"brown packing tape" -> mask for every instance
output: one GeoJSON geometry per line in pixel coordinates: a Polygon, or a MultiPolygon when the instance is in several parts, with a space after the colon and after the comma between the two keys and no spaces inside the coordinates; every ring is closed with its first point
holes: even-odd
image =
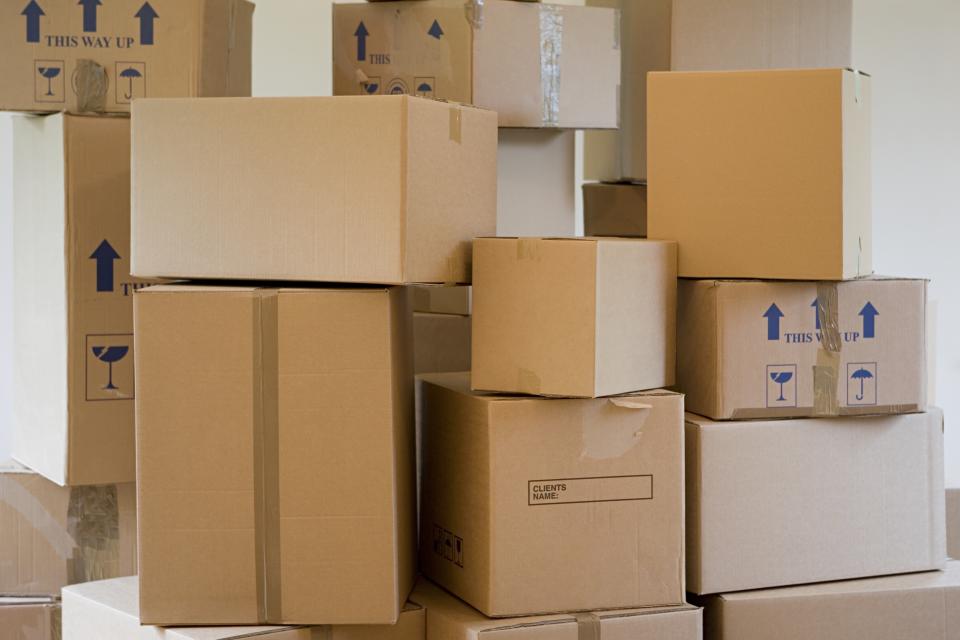
{"type": "Polygon", "coordinates": [[[601,640],[602,631],[600,618],[595,613],[583,613],[575,614],[577,625],[578,640],[601,640]]]}
{"type": "Polygon", "coordinates": [[[119,573],[119,511],[116,485],[76,486],[70,490],[67,520],[67,531],[76,546],[71,557],[67,558],[67,579],[69,584],[74,584],[117,577],[119,573]]]}
{"type": "Polygon", "coordinates": [[[95,61],[88,59],[78,59],[72,81],[77,97],[77,109],[82,112],[103,112],[106,107],[106,96],[108,85],[106,69],[95,61]]]}
{"type": "Polygon", "coordinates": [[[539,394],[541,387],[541,381],[539,376],[533,371],[523,368],[518,368],[517,383],[520,393],[539,394]]]}
{"type": "Polygon", "coordinates": [[[516,243],[516,256],[517,260],[539,260],[539,250],[540,238],[517,238],[516,243]]]}
{"type": "Polygon", "coordinates": [[[817,284],[817,314],[820,326],[820,339],[816,363],[813,369],[813,395],[814,403],[813,412],[815,416],[832,416],[839,415],[838,387],[842,338],[839,326],[838,288],[836,282],[823,282],[817,284]]]}

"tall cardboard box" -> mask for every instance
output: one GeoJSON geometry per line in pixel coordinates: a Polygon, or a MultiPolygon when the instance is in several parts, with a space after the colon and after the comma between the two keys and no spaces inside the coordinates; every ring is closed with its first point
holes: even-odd
{"type": "Polygon", "coordinates": [[[6,1],[0,15],[0,76],[5,80],[0,88],[0,110],[43,112],[73,111],[108,112],[129,112],[132,100],[147,97],[249,96],[251,91],[251,58],[253,3],[242,0],[126,0],[67,2],[28,0],[24,2],[6,1]]]}
{"type": "Polygon", "coordinates": [[[427,634],[432,638],[446,638],[450,640],[470,640],[480,637],[494,636],[506,640],[534,640],[544,638],[573,639],[587,637],[629,638],[635,640],[700,640],[702,632],[702,610],[687,604],[671,607],[619,610],[500,619],[490,619],[426,580],[420,579],[410,599],[428,609],[427,634]]]}
{"type": "Polygon", "coordinates": [[[333,640],[425,640],[425,610],[418,605],[405,604],[395,625],[377,625],[285,626],[192,627],[166,628],[140,625],[137,577],[132,577],[88,583],[67,588],[63,593],[63,638],[73,640],[232,640],[243,638],[254,638],[258,640],[310,640],[318,638],[333,640]]]}
{"type": "Polygon", "coordinates": [[[333,23],[334,95],[408,94],[478,105],[498,112],[500,127],[617,128],[620,73],[619,14],[612,9],[502,0],[430,0],[382,3],[334,4],[333,23]]]}
{"type": "Polygon", "coordinates": [[[87,117],[60,114],[43,117],[25,116],[13,118],[14,338],[14,414],[12,451],[15,458],[60,485],[130,483],[134,478],[134,404],[132,292],[144,282],[130,277],[130,119],[125,117],[87,117]]]}
{"type": "Polygon", "coordinates": [[[716,419],[880,414],[924,411],[927,400],[926,375],[926,280],[914,279],[870,278],[843,282],[777,282],[714,280],[680,280],[678,292],[678,387],[686,396],[687,410],[716,419]]]}
{"type": "Polygon", "coordinates": [[[960,489],[956,488],[951,488],[946,490],[946,512],[947,534],[947,555],[951,558],[960,560],[960,489]]]}
{"type": "Polygon", "coordinates": [[[731,422],[715,422],[688,413],[686,431],[688,589],[696,594],[709,594],[942,568],[945,562],[943,416],[937,408],[927,413],[886,416],[731,422]]]}
{"type": "Polygon", "coordinates": [[[960,638],[960,562],[948,562],[945,570],[876,578],[735,593],[713,596],[705,600],[705,637],[709,640],[766,640],[773,637],[785,640],[849,640],[853,639],[898,640],[909,638],[939,638],[953,640],[960,638]]]}
{"type": "Polygon", "coordinates": [[[497,236],[574,236],[576,231],[576,153],[575,132],[538,129],[499,129],[497,161],[497,236]]]}
{"type": "Polygon", "coordinates": [[[0,640],[61,640],[60,605],[54,596],[14,597],[1,596],[0,601],[0,640]]]}
{"type": "Polygon", "coordinates": [[[596,397],[671,385],[674,381],[677,247],[675,243],[613,238],[478,238],[474,243],[474,311],[472,345],[472,385],[474,389],[549,396],[596,397]]]}
{"type": "Polygon", "coordinates": [[[839,280],[871,274],[870,77],[844,69],[650,73],[648,80],[648,232],[650,238],[676,240],[680,246],[679,273],[680,277],[839,280]]]}
{"type": "Polygon", "coordinates": [[[143,355],[137,366],[137,409],[140,570],[140,615],[143,623],[165,625],[272,624],[395,624],[413,583],[415,564],[413,392],[408,298],[404,288],[268,289],[185,285],[150,288],[137,293],[135,304],[137,345],[143,355]]]}
{"type": "Polygon", "coordinates": [[[486,615],[500,617],[586,610],[676,605],[684,602],[684,555],[682,395],[663,390],[604,399],[554,399],[470,393],[467,374],[422,375],[422,497],[420,521],[420,565],[424,574],[486,615]]]}
{"type": "Polygon", "coordinates": [[[15,463],[1,463],[0,469],[0,595],[47,595],[57,597],[62,587],[75,583],[136,574],[136,492],[133,483],[95,486],[62,487],[15,463]]]}
{"type": "Polygon", "coordinates": [[[584,236],[647,237],[647,184],[625,182],[615,183],[604,183],[585,183],[582,188],[583,192],[584,236]]]}
{"type": "Polygon", "coordinates": [[[470,281],[470,242],[474,236],[496,233],[496,115],[489,111],[406,96],[136,101],[133,112],[133,186],[132,273],[182,277],[389,283],[470,281]]]}

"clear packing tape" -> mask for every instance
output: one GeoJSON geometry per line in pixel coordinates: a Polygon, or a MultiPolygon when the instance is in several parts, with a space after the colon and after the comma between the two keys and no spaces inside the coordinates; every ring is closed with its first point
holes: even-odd
{"type": "Polygon", "coordinates": [[[113,485],[97,486],[79,486],[71,489],[67,521],[68,533],[76,545],[72,557],[68,560],[67,571],[68,583],[74,584],[117,577],[119,573],[119,544],[120,532],[117,487],[113,485]]]}

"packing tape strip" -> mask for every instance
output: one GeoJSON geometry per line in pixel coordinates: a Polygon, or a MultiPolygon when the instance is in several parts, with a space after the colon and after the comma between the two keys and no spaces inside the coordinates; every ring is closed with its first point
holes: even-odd
{"type": "Polygon", "coordinates": [[[541,386],[541,382],[540,378],[535,372],[521,367],[517,372],[517,387],[521,393],[527,393],[535,395],[539,394],[541,386]]]}
{"type": "Polygon", "coordinates": [[[840,363],[840,353],[842,346],[842,338],[839,327],[838,288],[835,282],[824,282],[817,285],[817,316],[819,321],[821,334],[816,363],[813,368],[813,385],[814,415],[821,416],[837,415],[839,411],[838,386],[840,363]]]}
{"type": "Polygon", "coordinates": [[[460,105],[456,103],[450,103],[449,114],[449,139],[457,143],[461,143],[462,129],[462,115],[463,111],[460,105]]]}
{"type": "Polygon", "coordinates": [[[62,610],[59,604],[50,605],[50,636],[51,640],[62,640],[63,635],[62,630],[62,610]]]}
{"type": "Polygon", "coordinates": [[[578,640],[601,640],[602,631],[600,618],[594,613],[586,612],[588,613],[579,613],[574,615],[577,625],[577,634],[578,640]]]}
{"type": "Polygon", "coordinates": [[[484,13],[484,0],[466,0],[465,5],[465,11],[466,19],[473,29],[480,29],[483,27],[484,13]]]}
{"type": "Polygon", "coordinates": [[[539,260],[539,244],[541,240],[540,238],[517,238],[516,253],[516,260],[539,260]]]}
{"type": "Polygon", "coordinates": [[[309,632],[310,636],[310,640],[332,640],[333,636],[333,632],[332,625],[321,625],[310,627],[309,632]]]}
{"type": "Polygon", "coordinates": [[[547,126],[558,126],[560,107],[561,60],[563,32],[563,14],[560,7],[550,4],[539,4],[540,46],[540,73],[542,97],[542,125],[547,126]]]}
{"type": "Polygon", "coordinates": [[[67,533],[75,541],[76,547],[71,558],[67,559],[67,578],[69,585],[117,577],[119,573],[119,511],[116,485],[75,486],[70,490],[67,519],[67,533]]]}
{"type": "Polygon", "coordinates": [[[106,97],[108,82],[106,68],[91,59],[79,59],[76,66],[76,70],[73,76],[73,84],[77,97],[77,109],[82,112],[104,112],[106,105],[106,97]]]}

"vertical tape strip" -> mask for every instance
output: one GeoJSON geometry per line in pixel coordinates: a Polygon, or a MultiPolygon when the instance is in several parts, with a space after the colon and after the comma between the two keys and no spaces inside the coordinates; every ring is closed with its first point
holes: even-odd
{"type": "Polygon", "coordinates": [[[473,29],[480,29],[483,27],[484,13],[484,0],[465,0],[465,11],[466,19],[473,29]]]}
{"type": "Polygon", "coordinates": [[[578,635],[578,640],[601,640],[601,623],[599,618],[596,614],[587,612],[574,615],[577,623],[578,635]]]}
{"type": "Polygon", "coordinates": [[[310,640],[332,640],[333,636],[332,625],[320,625],[318,626],[314,626],[310,628],[310,640]]]}
{"type": "Polygon", "coordinates": [[[72,81],[77,97],[77,109],[82,112],[104,112],[106,107],[106,97],[108,82],[106,68],[91,59],[78,59],[72,81]]]}
{"type": "Polygon", "coordinates": [[[119,512],[116,485],[74,487],[70,489],[67,522],[68,535],[75,541],[76,547],[72,558],[67,559],[67,578],[69,584],[73,584],[118,577],[119,567],[119,512]]]}
{"type": "Polygon", "coordinates": [[[537,260],[539,257],[539,244],[541,240],[538,238],[517,238],[516,243],[516,260],[537,260]]]}
{"type": "Polygon", "coordinates": [[[459,104],[451,104],[449,111],[449,139],[457,143],[461,143],[462,129],[462,110],[459,104]]]}
{"type": "Polygon", "coordinates": [[[842,338],[839,327],[838,288],[836,282],[824,282],[817,285],[817,313],[820,325],[821,336],[813,373],[814,395],[814,415],[823,416],[837,415],[839,410],[838,387],[842,338]]]}
{"type": "Polygon", "coordinates": [[[50,620],[50,634],[51,640],[62,640],[62,612],[60,604],[53,604],[49,606],[50,620]]]}
{"type": "Polygon", "coordinates": [[[549,4],[539,4],[540,43],[540,67],[541,87],[543,103],[542,108],[542,122],[544,126],[558,126],[560,107],[561,62],[563,27],[563,16],[561,7],[549,4]]]}

